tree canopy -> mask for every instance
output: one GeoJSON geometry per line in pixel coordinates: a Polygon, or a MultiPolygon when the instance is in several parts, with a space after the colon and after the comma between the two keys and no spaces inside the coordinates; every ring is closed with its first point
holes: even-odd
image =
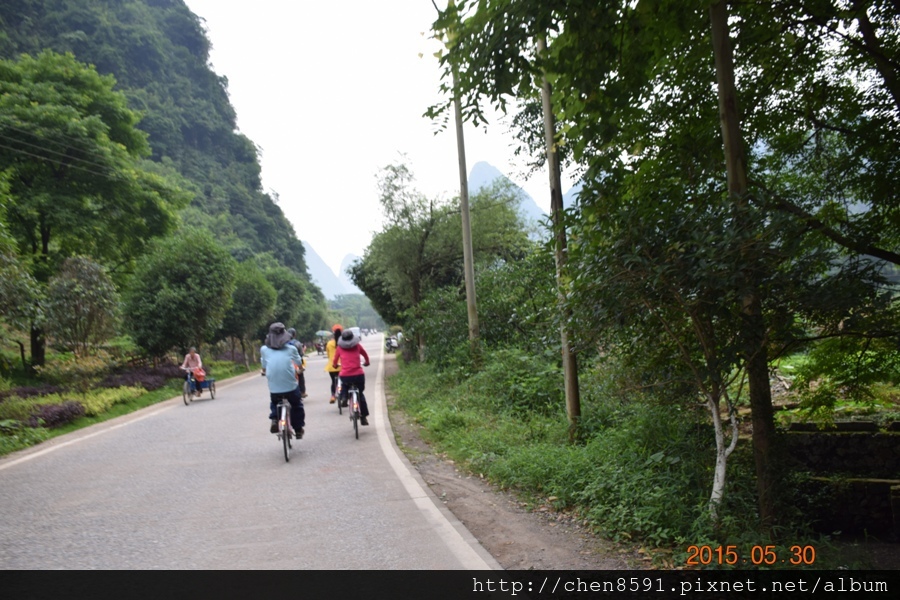
{"type": "MultiPolygon", "coordinates": [[[[448,286],[459,286],[463,279],[463,256],[460,213],[455,203],[427,197],[415,189],[413,175],[405,165],[397,164],[385,167],[379,180],[380,199],[385,215],[385,228],[374,236],[363,258],[350,269],[353,281],[368,297],[377,311],[387,321],[400,324],[405,320],[403,313],[416,307],[430,290],[448,286]]],[[[473,247],[477,261],[487,265],[498,260],[512,260],[522,256],[529,242],[516,209],[518,199],[512,186],[497,185],[479,191],[471,200],[471,212],[473,247]]]]}
{"type": "Polygon", "coordinates": [[[203,341],[213,339],[231,305],[235,276],[235,262],[224,248],[218,245],[207,232],[192,232],[154,244],[153,250],[139,265],[128,288],[125,298],[125,315],[131,328],[130,334],[138,345],[154,356],[163,355],[174,346],[184,350],[191,346],[200,346],[203,341]]]}

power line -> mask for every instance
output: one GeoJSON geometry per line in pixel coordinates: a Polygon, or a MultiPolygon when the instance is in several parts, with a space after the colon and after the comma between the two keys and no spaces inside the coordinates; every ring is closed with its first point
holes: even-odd
{"type": "MultiPolygon", "coordinates": [[[[111,168],[107,165],[98,163],[59,152],[42,146],[4,135],[0,132],[0,138],[4,139],[9,142],[20,144],[46,152],[60,156],[69,160],[79,161],[91,166],[104,170],[108,170],[111,168]]],[[[78,151],[82,151],[81,149],[71,148],[71,150],[78,151]]]]}
{"type": "MultiPolygon", "coordinates": [[[[65,149],[78,149],[78,148],[53,139],[46,138],[30,129],[14,125],[12,120],[0,119],[0,123],[5,127],[24,133],[28,134],[42,141],[46,141],[52,143],[65,149]]],[[[50,128],[56,136],[65,138],[73,142],[81,143],[83,139],[65,133],[59,129],[54,128],[50,128]]],[[[25,125],[26,123],[16,118],[15,122],[21,125],[25,125]]]]}
{"type": "Polygon", "coordinates": [[[66,163],[17,148],[0,143],[0,148],[4,148],[20,154],[27,155],[40,160],[56,164],[62,166],[80,170],[99,176],[121,181],[128,181],[120,175],[112,171],[104,173],[85,168],[77,165],[66,163]]]}

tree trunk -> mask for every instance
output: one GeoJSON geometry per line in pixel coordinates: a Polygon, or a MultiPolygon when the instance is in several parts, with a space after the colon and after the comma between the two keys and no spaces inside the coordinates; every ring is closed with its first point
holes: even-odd
{"type": "Polygon", "coordinates": [[[454,105],[458,154],[458,162],[460,185],[460,204],[463,240],[464,273],[466,296],[470,350],[475,365],[480,364],[479,339],[479,326],[476,301],[476,295],[474,275],[472,237],[471,232],[465,148],[463,129],[463,120],[460,100],[456,92],[456,68],[453,73],[454,105]]]}
{"type": "Polygon", "coordinates": [[[44,332],[42,328],[32,325],[30,335],[31,368],[45,365],[45,355],[46,349],[45,345],[44,332]]]}
{"type": "MultiPolygon", "coordinates": [[[[564,286],[567,257],[567,242],[562,199],[559,155],[556,146],[555,116],[552,109],[551,94],[552,90],[548,80],[544,74],[541,88],[546,152],[551,194],[551,218],[555,239],[555,258],[558,302],[562,317],[562,323],[560,327],[561,349],[565,389],[566,407],[569,425],[569,439],[571,443],[577,438],[581,415],[580,396],[576,356],[570,347],[568,326],[572,312],[566,307],[564,286]]],[[[542,37],[537,40],[538,53],[544,53],[546,46],[542,37]]]]}
{"type": "MultiPolygon", "coordinates": [[[[748,385],[752,415],[753,431],[752,436],[756,471],[759,512],[762,526],[769,529],[775,523],[771,453],[775,433],[768,369],[766,342],[766,330],[757,283],[753,274],[752,250],[745,246],[743,253],[748,257],[741,284],[742,303],[741,336],[748,377],[748,385]]],[[[746,167],[740,125],[734,76],[733,58],[730,44],[725,0],[720,0],[710,7],[711,31],[717,79],[721,129],[723,137],[729,193],[733,203],[735,217],[740,229],[740,222],[745,220],[748,207],[746,167]]]]}
{"type": "Polygon", "coordinates": [[[738,440],[738,430],[736,417],[733,413],[732,406],[728,402],[731,427],[731,440],[728,446],[725,445],[725,435],[720,411],[721,401],[721,391],[717,385],[713,392],[709,395],[707,404],[713,421],[716,444],[716,458],[713,485],[708,507],[713,523],[718,524],[719,516],[719,510],[724,494],[727,477],[727,460],[735,448],[738,440]]]}
{"type": "Polygon", "coordinates": [[[245,346],[245,341],[243,335],[240,338],[240,343],[246,369],[249,373],[250,369],[249,361],[245,346]]]}
{"type": "Polygon", "coordinates": [[[16,344],[20,347],[20,354],[22,365],[23,371],[27,371],[28,365],[26,360],[25,345],[20,341],[16,340],[16,344]]]}

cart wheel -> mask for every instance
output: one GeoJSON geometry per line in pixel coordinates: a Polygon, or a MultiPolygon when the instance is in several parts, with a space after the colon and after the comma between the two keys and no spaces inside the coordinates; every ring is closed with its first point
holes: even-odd
{"type": "Polygon", "coordinates": [[[193,394],[191,390],[190,381],[185,380],[183,387],[183,400],[185,405],[189,404],[192,398],[193,394]]]}
{"type": "Polygon", "coordinates": [[[215,399],[216,388],[215,385],[215,381],[210,381],[209,384],[209,390],[211,399],[215,399]]]}

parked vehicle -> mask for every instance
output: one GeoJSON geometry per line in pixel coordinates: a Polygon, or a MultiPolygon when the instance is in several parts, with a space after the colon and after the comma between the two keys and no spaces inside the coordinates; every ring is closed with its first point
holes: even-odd
{"type": "Polygon", "coordinates": [[[396,337],[392,336],[385,339],[385,350],[390,353],[392,353],[399,349],[399,343],[396,337]]]}

